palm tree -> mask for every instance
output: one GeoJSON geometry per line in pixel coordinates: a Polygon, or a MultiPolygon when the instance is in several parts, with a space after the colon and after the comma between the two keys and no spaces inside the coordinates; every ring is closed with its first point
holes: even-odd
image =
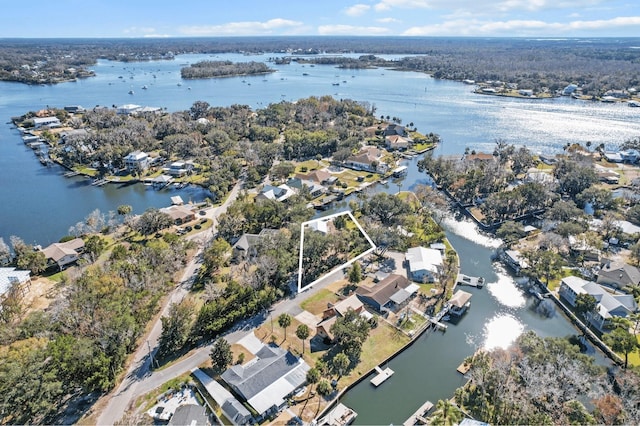
{"type": "Polygon", "coordinates": [[[462,413],[453,403],[448,400],[439,400],[436,405],[436,409],[431,417],[431,425],[439,425],[450,426],[459,423],[462,417],[462,413]]]}
{"type": "Polygon", "coordinates": [[[278,325],[284,329],[285,335],[284,339],[285,341],[287,337],[286,333],[287,327],[291,326],[292,319],[290,315],[286,313],[284,313],[278,316],[278,325]]]}
{"type": "Polygon", "coordinates": [[[296,335],[302,342],[302,351],[304,355],[305,348],[304,341],[309,337],[310,333],[309,327],[304,324],[302,324],[297,327],[296,331],[296,335]]]}

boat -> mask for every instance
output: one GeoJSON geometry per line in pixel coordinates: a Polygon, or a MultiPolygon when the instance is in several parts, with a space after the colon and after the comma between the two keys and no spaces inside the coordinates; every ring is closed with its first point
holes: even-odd
{"type": "Polygon", "coordinates": [[[332,83],[333,86],[338,86],[341,84],[339,83],[332,83]]]}
{"type": "Polygon", "coordinates": [[[308,76],[310,74],[306,73],[301,74],[304,76],[308,76]]]}
{"type": "Polygon", "coordinates": [[[143,85],[142,88],[144,90],[148,89],[149,88],[145,85],[143,85]]]}
{"type": "Polygon", "coordinates": [[[636,101],[628,101],[629,108],[630,107],[640,107],[640,102],[636,101]]]}
{"type": "Polygon", "coordinates": [[[134,91],[133,90],[129,90],[128,94],[133,95],[134,93],[134,91]]]}
{"type": "Polygon", "coordinates": [[[182,86],[182,83],[178,82],[180,83],[177,83],[177,86],[182,86]]]}

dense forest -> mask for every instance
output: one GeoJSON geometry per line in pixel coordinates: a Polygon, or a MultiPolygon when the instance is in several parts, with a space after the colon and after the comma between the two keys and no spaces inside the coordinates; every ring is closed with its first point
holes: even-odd
{"type": "Polygon", "coordinates": [[[327,62],[317,54],[324,53],[332,54],[353,53],[373,54],[420,55],[384,63],[377,58],[370,58],[370,65],[354,60],[340,63],[342,67],[386,66],[431,73],[437,78],[460,80],[469,79],[478,81],[497,80],[518,84],[521,88],[539,90],[546,87],[553,91],[570,83],[580,84],[586,94],[599,94],[611,89],[624,89],[636,86],[640,83],[640,50],[634,49],[638,39],[578,39],[568,40],[501,38],[481,39],[469,38],[381,37],[230,37],[226,38],[191,38],[152,40],[96,39],[46,40],[4,39],[0,48],[0,79],[30,83],[53,83],[68,80],[60,77],[59,73],[70,68],[83,75],[89,75],[89,67],[99,59],[123,61],[140,61],[160,59],[173,59],[177,54],[194,53],[208,54],[238,52],[249,54],[266,53],[289,54],[292,58],[313,57],[320,63],[327,62]]]}

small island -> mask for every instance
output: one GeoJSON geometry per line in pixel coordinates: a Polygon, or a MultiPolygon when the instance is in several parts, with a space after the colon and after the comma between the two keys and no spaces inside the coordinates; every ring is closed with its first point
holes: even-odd
{"type": "Polygon", "coordinates": [[[253,75],[258,75],[270,73],[275,71],[262,62],[255,62],[255,61],[235,63],[231,61],[211,61],[205,60],[190,65],[181,69],[181,75],[183,79],[193,79],[214,78],[253,75]]]}

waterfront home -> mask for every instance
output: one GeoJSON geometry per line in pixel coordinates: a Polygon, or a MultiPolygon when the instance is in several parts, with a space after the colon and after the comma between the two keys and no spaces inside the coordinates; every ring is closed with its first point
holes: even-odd
{"type": "Polygon", "coordinates": [[[331,185],[335,183],[338,179],[337,177],[332,175],[332,174],[325,170],[315,170],[305,174],[299,173],[294,176],[298,178],[304,181],[304,180],[313,182],[320,185],[331,185]]]}
{"type": "Polygon", "coordinates": [[[83,113],[86,111],[84,107],[80,105],[69,105],[64,107],[64,110],[69,113],[73,114],[74,113],[83,113]]]}
{"type": "Polygon", "coordinates": [[[466,154],[463,158],[467,161],[476,163],[491,162],[496,160],[496,156],[492,154],[480,152],[477,152],[473,153],[473,152],[470,154],[466,154]]]}
{"type": "Polygon", "coordinates": [[[640,285],[640,270],[636,267],[621,261],[614,262],[608,261],[601,268],[598,272],[597,283],[603,284],[617,288],[620,288],[631,285],[640,285]]]}
{"type": "Polygon", "coordinates": [[[59,137],[58,144],[65,144],[72,139],[80,139],[85,137],[89,135],[89,130],[82,128],[80,129],[73,129],[65,131],[59,133],[59,137]]]}
{"type": "Polygon", "coordinates": [[[130,104],[126,104],[120,106],[116,108],[116,113],[120,115],[130,115],[139,110],[142,108],[140,105],[130,104]]]}
{"type": "Polygon", "coordinates": [[[297,193],[297,191],[286,184],[283,184],[276,187],[271,185],[266,185],[262,188],[258,194],[255,199],[256,201],[263,200],[275,200],[281,202],[285,201],[297,193]]]}
{"type": "Polygon", "coordinates": [[[408,137],[408,134],[405,127],[401,125],[397,124],[389,124],[383,131],[382,135],[386,138],[388,136],[395,136],[408,137]]]}
{"type": "Polygon", "coordinates": [[[408,149],[412,141],[410,138],[397,135],[391,135],[385,137],[385,146],[389,151],[398,150],[404,150],[408,149]]]}
{"type": "Polygon", "coordinates": [[[181,225],[196,219],[195,213],[190,208],[183,205],[171,205],[173,206],[162,208],[159,211],[170,216],[172,220],[175,225],[181,225]]]}
{"type": "Polygon", "coordinates": [[[32,120],[34,124],[35,129],[61,127],[61,122],[57,117],[53,116],[49,116],[47,117],[34,117],[32,120]]]}
{"type": "Polygon", "coordinates": [[[442,254],[440,250],[429,248],[419,247],[409,248],[405,257],[409,271],[411,280],[422,282],[433,282],[437,280],[443,264],[442,254]]]}
{"type": "Polygon", "coordinates": [[[288,179],[287,184],[289,187],[297,189],[299,191],[307,189],[311,198],[316,198],[327,192],[327,188],[312,181],[296,177],[288,179]]]}
{"type": "Polygon", "coordinates": [[[596,308],[592,311],[586,314],[587,321],[600,331],[603,331],[611,325],[611,319],[614,317],[626,317],[631,314],[638,311],[637,305],[632,295],[617,293],[611,293],[597,283],[573,276],[562,278],[559,291],[559,295],[572,306],[576,307],[577,297],[580,294],[589,294],[595,298],[597,303],[596,308]]]}
{"type": "Polygon", "coordinates": [[[79,260],[80,256],[84,249],[84,241],[80,238],[76,238],[63,243],[53,243],[42,250],[47,260],[48,266],[56,265],[60,270],[64,269],[67,265],[71,264],[79,260]]]}
{"type": "Polygon", "coordinates": [[[130,172],[134,171],[137,172],[142,172],[148,169],[151,161],[150,156],[146,153],[142,151],[135,151],[130,153],[124,157],[124,162],[126,169],[130,172]]]}
{"type": "Polygon", "coordinates": [[[451,298],[447,303],[449,307],[449,313],[456,316],[462,316],[470,306],[470,299],[472,295],[471,293],[461,290],[457,290],[451,298]]]}
{"type": "Polygon", "coordinates": [[[168,168],[164,168],[165,172],[170,175],[174,177],[182,177],[188,173],[193,169],[192,165],[187,163],[183,161],[177,161],[170,164],[168,168]]]}
{"type": "Polygon", "coordinates": [[[202,384],[207,392],[221,408],[224,415],[235,425],[244,425],[252,423],[253,417],[247,408],[231,394],[228,390],[199,368],[192,370],[193,376],[202,384]]]}
{"type": "Polygon", "coordinates": [[[504,250],[500,252],[500,257],[503,262],[512,269],[513,269],[516,274],[520,274],[521,270],[527,268],[528,266],[527,262],[522,257],[521,253],[517,250],[504,250]]]}
{"type": "Polygon", "coordinates": [[[406,306],[410,300],[417,292],[419,288],[416,284],[412,284],[408,279],[403,276],[395,274],[391,274],[384,279],[371,287],[359,286],[356,290],[357,297],[365,304],[371,307],[380,313],[395,312],[406,306]]]}
{"type": "Polygon", "coordinates": [[[343,164],[345,167],[357,170],[362,170],[371,172],[386,173],[389,167],[387,164],[382,161],[384,151],[381,150],[373,146],[365,146],[356,154],[350,156],[345,160],[343,164]]]}
{"type": "Polygon", "coordinates": [[[573,94],[578,88],[579,87],[575,84],[569,84],[562,90],[561,95],[565,96],[569,96],[573,94]]]}
{"type": "Polygon", "coordinates": [[[304,360],[277,346],[265,345],[255,354],[256,358],[243,365],[234,365],[221,374],[221,378],[233,391],[245,400],[261,418],[286,406],[287,402],[287,397],[306,382],[306,375],[310,368],[304,360]]]}
{"type": "Polygon", "coordinates": [[[12,267],[0,267],[0,301],[4,301],[3,300],[16,292],[24,295],[31,282],[30,271],[28,270],[18,270],[12,267]]]}
{"type": "Polygon", "coordinates": [[[330,330],[332,325],[335,323],[338,318],[345,316],[348,310],[352,310],[359,314],[367,314],[371,316],[364,308],[364,305],[356,295],[351,295],[345,299],[334,304],[328,304],[328,307],[323,312],[321,321],[316,325],[316,334],[328,341],[333,342],[334,337],[330,330]]]}
{"type": "Polygon", "coordinates": [[[531,97],[534,95],[534,91],[531,89],[519,89],[518,91],[519,95],[527,97],[531,97]]]}

